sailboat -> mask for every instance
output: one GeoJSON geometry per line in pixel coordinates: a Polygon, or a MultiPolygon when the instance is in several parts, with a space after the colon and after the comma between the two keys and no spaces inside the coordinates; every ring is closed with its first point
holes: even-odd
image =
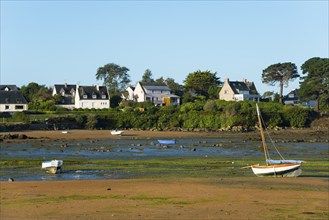
{"type": "Polygon", "coordinates": [[[265,157],[266,165],[253,165],[251,166],[252,170],[256,176],[260,176],[287,177],[295,177],[299,176],[302,172],[301,168],[301,164],[305,161],[297,160],[285,160],[277,149],[273,143],[274,146],[281,158],[281,160],[274,160],[270,159],[270,157],[267,146],[266,147],[265,139],[263,131],[262,121],[260,111],[257,103],[256,102],[256,107],[258,119],[260,130],[264,152],[265,157]]]}

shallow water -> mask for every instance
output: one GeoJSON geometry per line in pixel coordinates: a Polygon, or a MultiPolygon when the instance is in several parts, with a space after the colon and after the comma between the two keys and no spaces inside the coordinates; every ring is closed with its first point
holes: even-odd
{"type": "MultiPolygon", "coordinates": [[[[204,157],[238,159],[245,157],[254,158],[263,156],[263,152],[259,149],[260,143],[257,141],[247,141],[238,137],[232,138],[185,138],[179,139],[175,145],[163,146],[158,144],[156,140],[144,139],[137,140],[129,139],[115,139],[86,141],[54,142],[37,142],[15,143],[2,143],[1,148],[0,157],[4,159],[14,158],[17,159],[40,159],[44,160],[59,159],[64,160],[64,169],[63,173],[55,175],[46,173],[42,170],[36,167],[1,169],[1,181],[6,181],[10,177],[21,181],[32,180],[76,180],[99,179],[106,179],[127,178],[134,177],[135,173],[126,171],[118,172],[113,172],[110,168],[102,170],[89,169],[77,170],[65,170],[65,160],[87,160],[109,159],[131,160],[161,158],[197,158],[204,157]]],[[[314,158],[324,158],[328,157],[328,143],[303,143],[293,143],[275,144],[280,151],[287,159],[314,158]]]]}

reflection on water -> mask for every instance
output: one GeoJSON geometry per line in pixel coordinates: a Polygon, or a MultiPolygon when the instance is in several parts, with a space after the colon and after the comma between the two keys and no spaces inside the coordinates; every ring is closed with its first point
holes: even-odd
{"type": "MultiPolygon", "coordinates": [[[[47,173],[37,167],[1,169],[1,181],[7,181],[10,176],[21,181],[34,180],[40,181],[45,180],[77,180],[129,178],[134,176],[134,174],[126,171],[118,172],[112,172],[111,169],[99,170],[90,169],[78,170],[65,170],[65,160],[72,159],[77,160],[118,159],[130,160],[160,158],[209,157],[229,158],[258,157],[262,156],[263,154],[259,147],[260,143],[257,141],[247,141],[238,137],[231,138],[185,138],[179,139],[175,145],[163,146],[158,144],[156,140],[143,139],[139,140],[127,139],[117,139],[63,142],[59,141],[49,142],[3,143],[1,145],[0,157],[4,159],[13,158],[22,159],[26,158],[47,160],[54,159],[59,159],[64,160],[64,169],[62,173],[56,175],[47,173]]],[[[324,158],[328,156],[328,148],[327,143],[304,143],[291,143],[277,144],[277,146],[284,155],[288,158],[304,158],[313,157],[324,158]]]]}

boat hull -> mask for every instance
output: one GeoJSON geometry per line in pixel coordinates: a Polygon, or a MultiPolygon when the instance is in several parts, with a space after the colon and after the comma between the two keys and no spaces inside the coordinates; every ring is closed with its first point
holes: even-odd
{"type": "Polygon", "coordinates": [[[120,131],[114,130],[110,132],[112,133],[110,134],[115,135],[122,135],[123,131],[120,131]]]}
{"type": "Polygon", "coordinates": [[[261,177],[269,176],[274,177],[296,177],[300,175],[301,175],[302,171],[300,167],[302,165],[300,164],[280,164],[278,165],[273,165],[263,166],[255,165],[251,166],[252,169],[255,175],[261,177]]]}
{"type": "Polygon", "coordinates": [[[47,170],[45,171],[49,173],[56,174],[62,172],[62,168],[63,162],[62,160],[50,160],[52,161],[48,161],[42,162],[42,169],[43,169],[47,170]]]}
{"type": "Polygon", "coordinates": [[[170,144],[176,144],[176,140],[158,140],[159,144],[169,145],[170,144]]]}

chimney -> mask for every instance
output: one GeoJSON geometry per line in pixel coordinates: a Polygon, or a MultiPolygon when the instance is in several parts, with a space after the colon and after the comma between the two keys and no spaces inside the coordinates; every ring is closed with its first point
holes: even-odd
{"type": "Polygon", "coordinates": [[[99,84],[97,82],[96,88],[98,92],[99,90],[99,84]]]}
{"type": "Polygon", "coordinates": [[[64,84],[65,88],[67,88],[67,83],[64,84]]]}

